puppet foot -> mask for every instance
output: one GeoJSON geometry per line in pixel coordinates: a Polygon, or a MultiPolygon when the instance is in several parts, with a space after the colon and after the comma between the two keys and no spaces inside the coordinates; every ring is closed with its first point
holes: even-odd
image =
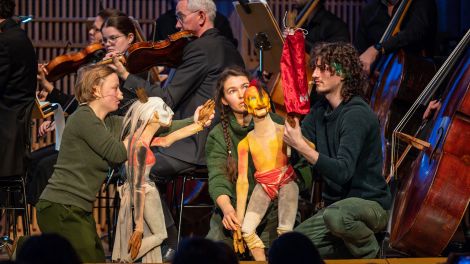
{"type": "Polygon", "coordinates": [[[252,248],[254,249],[250,249],[250,251],[255,261],[266,261],[266,257],[264,248],[252,248]]]}

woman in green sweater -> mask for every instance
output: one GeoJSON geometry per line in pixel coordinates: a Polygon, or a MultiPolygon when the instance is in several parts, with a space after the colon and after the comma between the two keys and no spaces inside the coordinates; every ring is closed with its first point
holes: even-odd
{"type": "MultiPolygon", "coordinates": [[[[238,229],[241,225],[236,216],[236,212],[234,206],[236,203],[236,196],[235,185],[237,174],[237,147],[239,142],[254,128],[251,116],[247,114],[243,98],[245,91],[249,85],[249,75],[244,69],[237,67],[229,67],[221,74],[217,83],[216,106],[220,109],[221,121],[209,134],[206,144],[206,153],[207,165],[209,173],[209,194],[216,204],[217,208],[211,219],[209,232],[207,238],[232,244],[232,231],[238,229]]],[[[271,204],[265,217],[258,228],[258,232],[265,245],[269,245],[277,236],[276,230],[277,226],[277,207],[275,202],[271,204]]],[[[255,185],[255,181],[253,177],[254,169],[253,163],[250,157],[248,170],[249,190],[249,196],[255,185]]],[[[282,118],[272,113],[271,116],[276,123],[283,123],[282,118]]]]}
{"type": "Polygon", "coordinates": [[[96,231],[96,226],[92,213],[92,205],[111,165],[124,162],[128,157],[124,143],[119,140],[122,121],[121,117],[107,115],[111,112],[116,111],[123,96],[119,88],[119,78],[112,68],[104,65],[85,66],[80,72],[75,87],[75,95],[80,105],[76,111],[69,117],[62,138],[62,145],[54,172],[41,196],[36,206],[39,226],[42,232],[60,234],[69,240],[83,262],[105,262],[104,251],[99,237],[96,231]]]}

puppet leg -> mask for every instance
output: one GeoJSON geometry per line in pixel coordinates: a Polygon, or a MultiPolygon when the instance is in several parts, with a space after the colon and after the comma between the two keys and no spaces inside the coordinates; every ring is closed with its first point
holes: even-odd
{"type": "Polygon", "coordinates": [[[279,225],[277,231],[279,235],[293,230],[294,225],[297,212],[298,204],[299,189],[297,183],[294,181],[290,181],[290,182],[282,186],[279,191],[278,204],[278,209],[279,225]]]}
{"type": "Polygon", "coordinates": [[[167,238],[167,234],[160,197],[158,191],[154,185],[146,185],[145,203],[144,210],[144,236],[140,250],[136,259],[143,257],[143,263],[162,263],[162,258],[160,245],[162,244],[163,240],[167,238]]]}
{"type": "Polygon", "coordinates": [[[251,196],[244,219],[242,226],[243,237],[247,245],[256,261],[264,261],[265,259],[264,249],[265,247],[262,241],[256,233],[256,229],[260,223],[266,212],[271,201],[271,200],[261,186],[262,185],[257,184],[254,189],[251,196]]]}

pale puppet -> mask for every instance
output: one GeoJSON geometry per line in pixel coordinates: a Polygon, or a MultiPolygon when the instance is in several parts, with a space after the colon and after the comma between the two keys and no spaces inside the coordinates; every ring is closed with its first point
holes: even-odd
{"type": "Polygon", "coordinates": [[[132,262],[141,258],[143,263],[162,263],[162,258],[160,245],[167,236],[160,196],[154,182],[150,180],[149,173],[152,166],[157,162],[149,146],[167,147],[178,140],[193,135],[209,125],[214,116],[214,103],[211,99],[196,109],[193,123],[189,120],[176,121],[172,124],[173,111],[158,97],[143,98],[139,96],[140,101],[136,101],[130,108],[124,119],[122,137],[127,138],[128,160],[126,164],[126,170],[127,180],[119,189],[121,200],[121,204],[112,259],[113,261],[132,262]],[[163,136],[169,128],[175,131],[163,136]]]}
{"type": "Polygon", "coordinates": [[[297,209],[299,189],[295,180],[296,176],[286,154],[287,146],[283,141],[284,126],[273,122],[269,114],[270,108],[270,101],[268,95],[265,91],[254,86],[250,86],[245,92],[244,99],[247,110],[253,117],[254,129],[238,144],[238,177],[236,185],[237,199],[237,218],[243,226],[234,233],[234,246],[236,251],[243,252],[244,248],[241,236],[257,262],[266,260],[264,250],[265,246],[256,233],[256,229],[265,214],[270,202],[278,197],[279,224],[277,229],[278,235],[293,230],[297,209]],[[254,175],[256,183],[246,210],[248,190],[248,156],[250,152],[256,171],[254,175]]]}

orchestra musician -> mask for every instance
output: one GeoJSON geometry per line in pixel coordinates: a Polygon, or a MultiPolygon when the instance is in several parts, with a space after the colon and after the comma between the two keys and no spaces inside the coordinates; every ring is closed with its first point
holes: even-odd
{"type": "Polygon", "coordinates": [[[393,12],[400,2],[400,0],[374,0],[364,7],[360,19],[354,44],[360,53],[360,57],[364,70],[369,74],[371,65],[375,62],[380,54],[388,54],[403,48],[407,52],[419,54],[424,50],[425,55],[431,56],[434,50],[437,27],[437,11],[435,0],[413,0],[405,17],[400,31],[396,36],[392,36],[383,43],[379,44],[381,38],[393,16],[393,12]]]}
{"type": "Polygon", "coordinates": [[[28,37],[26,33],[12,18],[15,7],[15,0],[0,0],[0,158],[0,177],[25,177],[27,166],[30,156],[30,129],[31,113],[34,103],[36,84],[35,77],[37,73],[37,61],[35,51],[31,41],[28,37]]]}

